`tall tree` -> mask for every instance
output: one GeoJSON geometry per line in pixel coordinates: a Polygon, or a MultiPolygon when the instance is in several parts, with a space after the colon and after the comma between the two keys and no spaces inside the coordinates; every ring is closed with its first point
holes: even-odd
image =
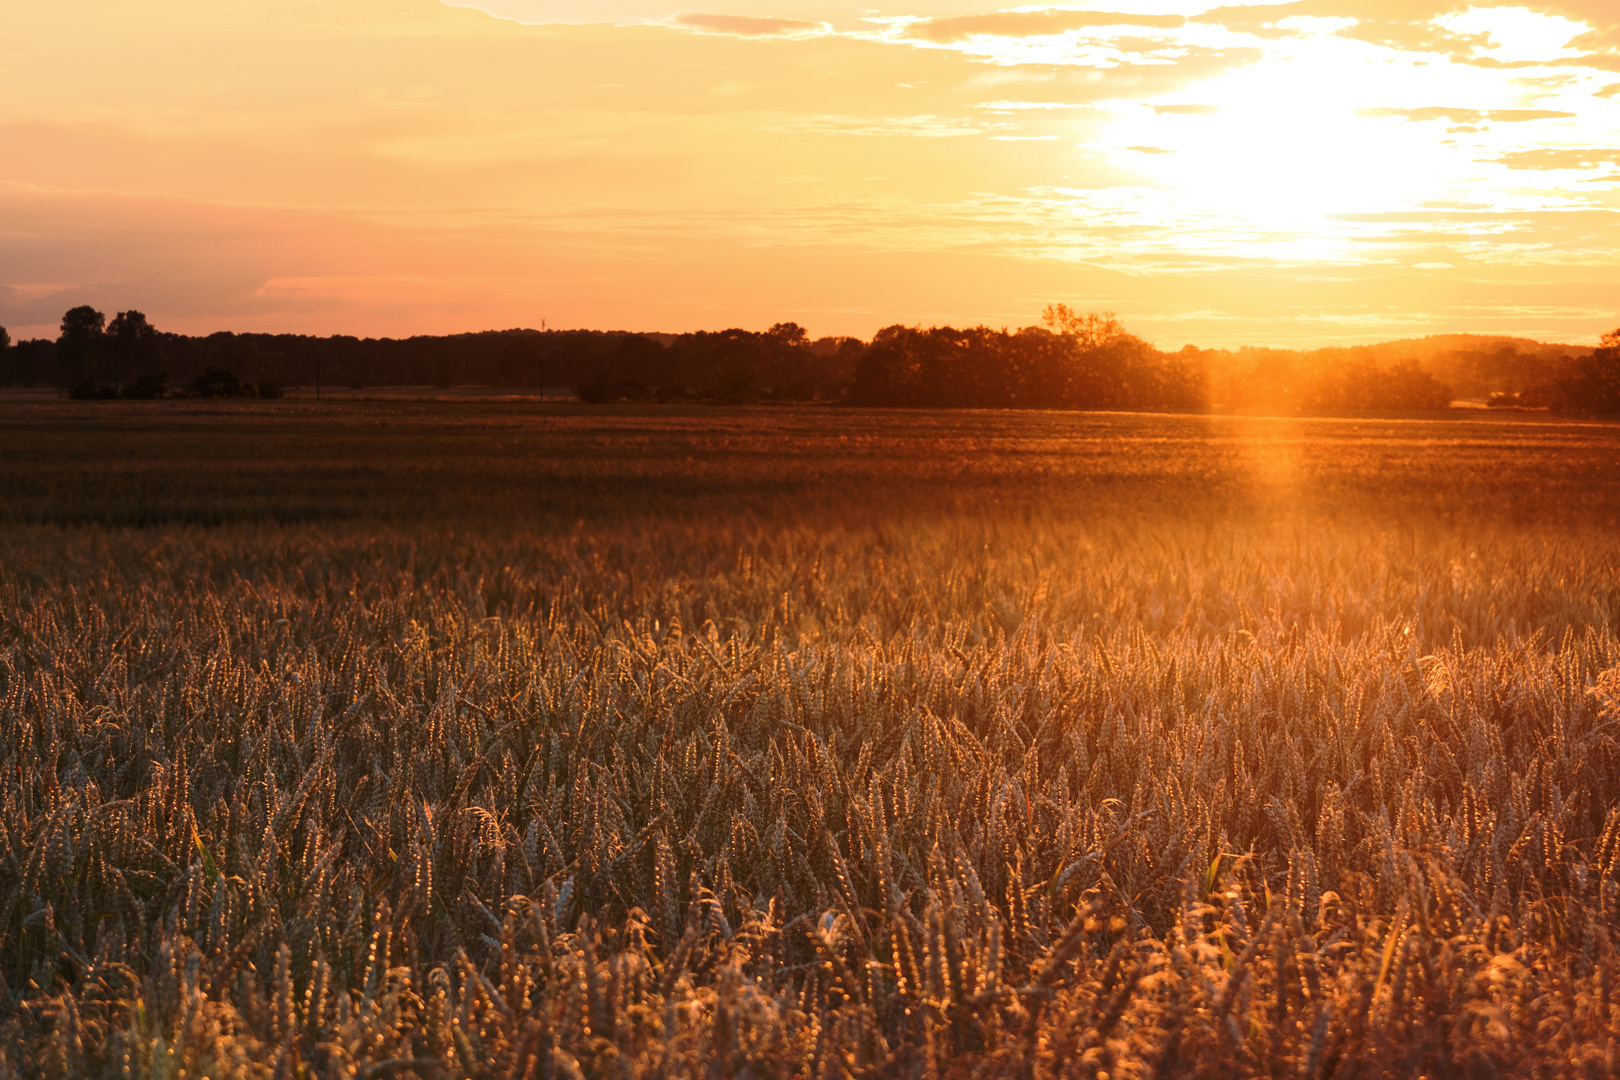
{"type": "Polygon", "coordinates": [[[69,385],[92,375],[91,368],[104,345],[105,315],[87,304],[66,311],[62,319],[60,336],[57,340],[56,359],[61,380],[69,385]]]}
{"type": "Polygon", "coordinates": [[[808,334],[804,327],[794,322],[783,322],[772,325],[766,332],[767,336],[784,345],[791,346],[805,346],[809,344],[808,334]]]}
{"type": "Polygon", "coordinates": [[[1082,348],[1097,348],[1111,344],[1129,335],[1112,312],[1098,312],[1078,313],[1062,303],[1048,306],[1043,311],[1042,323],[1051,331],[1075,340],[1082,348]]]}
{"type": "Polygon", "coordinates": [[[144,314],[134,309],[118,313],[107,329],[107,338],[114,364],[114,383],[121,383],[124,375],[153,374],[145,369],[157,361],[158,356],[159,336],[144,314]]]}

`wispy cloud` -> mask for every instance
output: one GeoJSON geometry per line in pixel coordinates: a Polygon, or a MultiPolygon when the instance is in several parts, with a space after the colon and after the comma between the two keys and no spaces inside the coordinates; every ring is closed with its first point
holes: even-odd
{"type": "Polygon", "coordinates": [[[983,110],[999,112],[1046,112],[1080,110],[1094,110],[1098,107],[1092,102],[1033,101],[1021,100],[1001,100],[978,103],[976,107],[983,110]]]}
{"type": "Polygon", "coordinates": [[[1484,110],[1437,106],[1412,108],[1366,108],[1357,110],[1358,115],[1369,118],[1397,118],[1419,122],[1443,120],[1455,123],[1474,124],[1488,122],[1519,123],[1550,119],[1566,119],[1576,117],[1577,113],[1559,110],[1527,109],[1506,109],[1484,110]]]}
{"type": "Polygon", "coordinates": [[[957,42],[977,36],[1016,38],[1059,35],[1076,30],[1103,27],[1131,27],[1165,29],[1178,29],[1186,24],[1186,17],[1178,15],[1149,15],[1063,9],[1013,11],[928,19],[905,24],[905,36],[941,43],[957,42]]]}
{"type": "Polygon", "coordinates": [[[1559,170],[1596,168],[1608,164],[1620,164],[1620,149],[1578,148],[1542,148],[1503,154],[1493,160],[1511,169],[1524,170],[1559,170]]]}
{"type": "Polygon", "coordinates": [[[788,18],[698,13],[683,13],[671,20],[672,25],[701,32],[747,37],[795,37],[810,36],[830,32],[830,27],[824,23],[788,18]]]}
{"type": "Polygon", "coordinates": [[[75,284],[47,283],[17,283],[13,284],[0,284],[0,288],[5,289],[16,301],[31,301],[40,300],[76,288],[75,284]]]}
{"type": "Polygon", "coordinates": [[[955,138],[985,134],[988,126],[949,117],[926,115],[891,117],[868,117],[844,115],[817,115],[791,118],[760,125],[764,130],[823,135],[877,137],[955,138]]]}

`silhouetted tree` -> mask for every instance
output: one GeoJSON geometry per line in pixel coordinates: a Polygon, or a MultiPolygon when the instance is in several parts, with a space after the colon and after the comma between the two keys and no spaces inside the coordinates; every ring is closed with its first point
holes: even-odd
{"type": "Polygon", "coordinates": [[[656,341],[639,334],[627,334],[620,337],[610,352],[603,359],[604,373],[618,382],[636,382],[659,386],[668,380],[668,351],[656,341]]]}
{"type": "Polygon", "coordinates": [[[502,352],[497,370],[496,385],[505,388],[511,388],[535,385],[540,380],[543,364],[543,357],[535,343],[528,341],[517,341],[508,345],[502,352]]]}
{"type": "Polygon", "coordinates": [[[1492,397],[1499,402],[1512,403],[1525,391],[1554,382],[1568,358],[1555,353],[1520,348],[1518,344],[1508,340],[1492,348],[1456,349],[1443,351],[1431,357],[1425,368],[1443,383],[1453,387],[1455,394],[1465,398],[1492,397]]]}
{"type": "Polygon", "coordinates": [[[716,389],[726,379],[742,372],[752,372],[757,379],[766,364],[768,352],[764,346],[765,336],[738,328],[731,328],[717,332],[699,332],[682,335],[672,346],[665,364],[670,373],[664,381],[684,383],[716,389]]]}
{"type": "Polygon", "coordinates": [[[63,315],[56,351],[59,381],[65,385],[72,385],[94,376],[93,368],[104,345],[105,315],[87,304],[69,310],[63,315]]]}
{"type": "Polygon", "coordinates": [[[5,350],[10,348],[11,344],[11,339],[8,331],[4,326],[0,326],[0,350],[5,350]]]}
{"type": "Polygon", "coordinates": [[[1170,358],[1124,330],[1110,314],[1076,314],[1062,304],[1046,309],[1046,328],[1029,327],[1012,334],[980,326],[961,330],[950,327],[919,328],[896,326],[881,329],[861,355],[849,394],[850,403],[894,406],[1200,410],[1208,407],[1207,376],[1198,353],[1170,358]]]}
{"type": "Polygon", "coordinates": [[[1452,400],[1452,389],[1432,375],[1420,368],[1415,361],[1408,360],[1394,364],[1385,373],[1380,390],[1382,400],[1365,407],[1404,410],[1439,410],[1449,408],[1452,400]]]}
{"type": "Polygon", "coordinates": [[[1357,357],[1321,374],[1306,402],[1308,408],[1319,410],[1433,411],[1447,408],[1451,402],[1452,389],[1408,359],[1384,369],[1365,357],[1357,357]]]}
{"type": "Polygon", "coordinates": [[[1170,410],[1198,412],[1207,410],[1210,406],[1209,370],[1200,351],[1188,345],[1180,353],[1166,358],[1162,372],[1160,392],[1163,399],[1163,407],[1170,410]]]}
{"type": "Polygon", "coordinates": [[[10,374],[7,380],[16,385],[30,386],[47,379],[54,366],[55,342],[49,339],[30,339],[16,342],[9,351],[10,374]]]}
{"type": "Polygon", "coordinates": [[[750,403],[758,400],[759,394],[755,373],[748,369],[740,369],[724,375],[715,388],[715,400],[722,404],[736,405],[750,403]]]}
{"type": "Polygon", "coordinates": [[[1062,303],[1048,306],[1043,310],[1042,323],[1048,330],[1072,339],[1084,348],[1098,348],[1131,336],[1124,329],[1113,312],[1089,312],[1081,315],[1062,303]]]}
{"type": "Polygon", "coordinates": [[[1059,305],[1058,318],[1053,321],[1062,334],[1068,353],[1067,386],[1057,404],[1061,407],[1088,409],[1124,409],[1156,406],[1147,372],[1153,350],[1144,341],[1125,332],[1111,313],[1063,317],[1063,308],[1059,305]]]}
{"type": "Polygon", "coordinates": [[[808,334],[804,327],[794,322],[784,322],[772,325],[766,332],[765,336],[775,342],[788,347],[804,347],[809,345],[809,339],[808,334]]]}
{"type": "Polygon", "coordinates": [[[822,365],[805,328],[794,322],[781,322],[773,325],[757,339],[758,355],[755,366],[759,382],[769,389],[769,397],[776,400],[807,400],[815,396],[817,386],[822,380],[817,376],[822,365]]]}
{"type": "Polygon", "coordinates": [[[934,397],[943,388],[930,384],[929,371],[941,366],[930,362],[931,354],[939,351],[931,333],[917,328],[896,324],[879,330],[864,353],[857,368],[850,396],[852,404],[889,407],[935,404],[934,397]]]}
{"type": "Polygon", "coordinates": [[[1589,355],[1574,362],[1568,375],[1559,380],[1558,388],[1562,406],[1570,410],[1603,414],[1620,413],[1620,329],[1603,335],[1600,347],[1589,355]]]}
{"type": "Polygon", "coordinates": [[[160,336],[143,313],[133,310],[117,313],[106,332],[108,347],[114,362],[114,384],[121,384],[124,375],[138,376],[151,373],[150,368],[159,361],[160,336]]]}
{"type": "Polygon", "coordinates": [[[460,366],[456,359],[447,352],[441,351],[435,355],[433,362],[433,384],[440,389],[449,389],[455,385],[460,375],[460,366]]]}

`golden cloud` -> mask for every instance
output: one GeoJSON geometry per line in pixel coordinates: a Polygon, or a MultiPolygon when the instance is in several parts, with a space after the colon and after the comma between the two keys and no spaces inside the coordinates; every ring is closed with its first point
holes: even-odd
{"type": "Polygon", "coordinates": [[[1158,29],[1176,29],[1186,25],[1187,19],[1176,15],[1141,15],[1115,12],[1050,9],[1037,11],[1004,12],[991,14],[944,17],[910,24],[907,28],[907,36],[938,43],[956,42],[976,36],[1020,38],[1056,35],[1084,28],[1122,26],[1158,29]]]}
{"type": "Polygon", "coordinates": [[[1544,148],[1505,154],[1493,160],[1512,169],[1527,170],[1556,170],[1596,168],[1606,164],[1620,164],[1620,149],[1610,148],[1544,148]]]}
{"type": "Polygon", "coordinates": [[[1486,122],[1525,122],[1546,119],[1572,118],[1578,115],[1568,111],[1525,109],[1484,110],[1432,106],[1417,108],[1370,108],[1358,110],[1358,115],[1370,118],[1393,117],[1417,122],[1441,120],[1462,124],[1486,122]]]}
{"type": "Polygon", "coordinates": [[[682,28],[703,32],[745,37],[789,37],[813,35],[826,32],[829,28],[823,23],[787,18],[701,13],[686,13],[675,17],[672,24],[682,28]]]}

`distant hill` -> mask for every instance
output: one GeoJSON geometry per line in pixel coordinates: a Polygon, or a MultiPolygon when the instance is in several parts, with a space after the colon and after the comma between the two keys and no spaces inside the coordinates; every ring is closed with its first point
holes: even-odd
{"type": "Polygon", "coordinates": [[[1215,403],[1237,407],[1275,409],[1303,397],[1302,386],[1339,373],[1365,368],[1390,369],[1410,366],[1431,376],[1449,388],[1454,399],[1485,400],[1493,394],[1521,395],[1558,382],[1573,362],[1594,354],[1594,347],[1544,342],[1502,335],[1444,334],[1365,345],[1325,347],[1307,351],[1248,347],[1235,350],[1194,350],[1207,364],[1215,403]]]}

